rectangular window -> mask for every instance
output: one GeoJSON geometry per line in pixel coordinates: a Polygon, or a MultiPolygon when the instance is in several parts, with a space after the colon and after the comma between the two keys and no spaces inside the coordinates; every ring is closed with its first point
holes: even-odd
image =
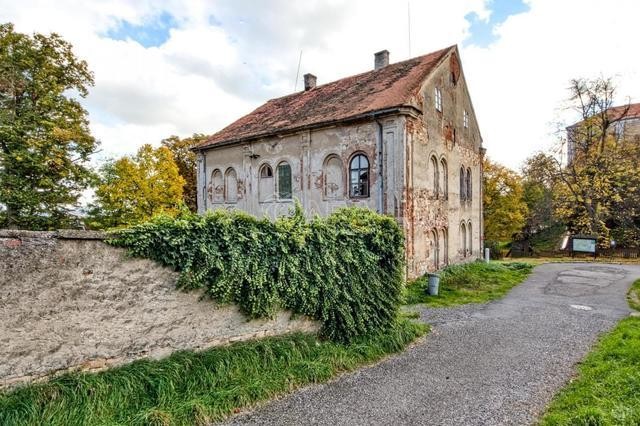
{"type": "Polygon", "coordinates": [[[440,89],[436,87],[435,90],[435,107],[437,111],[442,112],[442,94],[440,89]]]}
{"type": "Polygon", "coordinates": [[[625,131],[625,122],[624,120],[620,120],[615,123],[614,129],[614,133],[616,140],[620,141],[620,140],[624,139],[625,131]]]}
{"type": "Polygon", "coordinates": [[[469,126],[469,118],[468,113],[465,109],[463,112],[463,124],[464,128],[468,128],[469,126]]]}
{"type": "Polygon", "coordinates": [[[291,168],[288,164],[284,163],[277,167],[278,177],[278,199],[292,199],[292,189],[291,168]]]}

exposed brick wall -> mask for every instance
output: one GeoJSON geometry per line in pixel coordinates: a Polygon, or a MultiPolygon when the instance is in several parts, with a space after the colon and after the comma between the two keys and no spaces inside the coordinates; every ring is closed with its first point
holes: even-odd
{"type": "Polygon", "coordinates": [[[176,273],[149,260],[129,258],[123,250],[107,245],[100,233],[80,231],[50,232],[0,231],[0,368],[0,388],[30,381],[70,369],[97,370],[146,357],[160,358],[180,349],[201,349],[240,340],[295,331],[316,331],[319,325],[304,318],[290,320],[290,314],[281,311],[275,319],[249,321],[233,306],[220,306],[209,300],[201,300],[198,292],[184,293],[175,289],[176,273]]]}

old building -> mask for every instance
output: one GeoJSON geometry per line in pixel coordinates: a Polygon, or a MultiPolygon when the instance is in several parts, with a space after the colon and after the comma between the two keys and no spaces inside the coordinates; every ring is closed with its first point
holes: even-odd
{"type": "Polygon", "coordinates": [[[212,136],[195,148],[198,155],[198,204],[200,212],[220,208],[240,209],[255,215],[273,217],[287,213],[297,198],[308,213],[327,214],[339,207],[348,206],[366,207],[395,217],[406,231],[407,274],[412,277],[448,264],[475,258],[482,252],[482,140],[465,80],[457,47],[453,46],[430,54],[389,65],[389,51],[375,53],[374,70],[322,85],[316,85],[316,77],[310,74],[304,76],[304,91],[271,100],[212,136]]]}
{"type": "MultiPolygon", "coordinates": [[[[607,133],[614,137],[618,141],[625,141],[631,143],[640,143],[640,103],[636,103],[613,107],[606,109],[607,133]]],[[[567,128],[567,157],[568,163],[572,163],[576,155],[576,145],[582,139],[593,139],[594,127],[597,128],[603,125],[602,120],[596,118],[595,123],[588,123],[587,120],[576,123],[567,128]]]]}

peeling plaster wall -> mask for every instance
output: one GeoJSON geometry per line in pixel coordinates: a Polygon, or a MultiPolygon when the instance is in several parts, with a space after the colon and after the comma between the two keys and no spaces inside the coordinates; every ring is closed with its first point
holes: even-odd
{"type": "Polygon", "coordinates": [[[126,251],[108,245],[101,241],[102,235],[88,232],[37,232],[0,230],[0,361],[0,389],[32,381],[69,370],[95,371],[144,358],[162,358],[177,350],[191,349],[198,350],[235,341],[296,331],[317,331],[318,324],[302,317],[292,320],[289,313],[281,312],[273,319],[250,321],[232,305],[220,306],[209,300],[201,300],[198,292],[181,292],[175,288],[177,273],[150,260],[127,257],[126,251]]]}
{"type": "Polygon", "coordinates": [[[482,197],[481,193],[482,177],[481,169],[483,153],[481,137],[463,74],[457,59],[451,59],[452,54],[429,77],[415,102],[423,107],[423,117],[415,119],[409,118],[406,126],[408,137],[408,161],[411,170],[407,184],[410,201],[407,206],[405,227],[407,238],[409,276],[417,276],[440,268],[449,263],[463,262],[481,256],[482,246],[482,197]],[[471,181],[472,197],[463,201],[460,196],[460,167],[471,170],[471,181]],[[440,89],[442,96],[442,113],[435,109],[435,87],[440,89]],[[432,157],[436,159],[439,177],[439,191],[435,191],[432,157]],[[462,223],[466,229],[471,228],[471,236],[465,235],[466,245],[462,238],[462,223]],[[468,113],[468,127],[464,127],[464,110],[468,113]],[[446,162],[446,181],[444,177],[442,162],[446,162]]]}
{"type": "Polygon", "coordinates": [[[243,210],[255,215],[273,218],[288,213],[294,204],[293,199],[298,199],[308,214],[328,215],[337,208],[347,206],[360,206],[375,210],[398,211],[400,200],[395,191],[380,188],[380,172],[385,174],[385,182],[391,182],[391,187],[402,180],[402,153],[397,144],[401,120],[397,117],[379,120],[383,128],[383,139],[390,154],[384,157],[386,161],[382,170],[378,157],[379,126],[373,121],[346,126],[337,126],[314,131],[307,131],[283,137],[271,137],[244,144],[210,149],[201,157],[204,164],[199,187],[205,199],[199,206],[201,212],[218,208],[243,210]],[[358,153],[364,153],[369,161],[369,197],[349,197],[348,169],[351,158],[358,153]],[[215,170],[223,172],[232,167],[237,173],[237,202],[215,202],[216,186],[212,178],[215,170]],[[292,199],[286,200],[278,199],[277,192],[278,165],[284,162],[291,166],[292,178],[292,199]],[[260,171],[267,164],[272,170],[272,178],[260,177],[260,171]],[[341,176],[336,183],[336,175],[341,176]],[[336,167],[342,168],[338,173],[336,167]]]}
{"type": "Polygon", "coordinates": [[[275,182],[264,183],[259,176],[261,167],[267,163],[273,170],[273,181],[277,180],[277,165],[284,160],[292,167],[293,197],[299,200],[308,214],[327,215],[341,206],[361,206],[394,216],[404,228],[406,239],[407,275],[412,278],[450,263],[467,261],[480,256],[482,236],[482,141],[460,63],[455,53],[450,53],[429,76],[411,103],[416,109],[415,113],[407,111],[354,124],[345,124],[278,137],[270,137],[242,144],[210,148],[200,155],[199,189],[203,200],[199,204],[199,212],[219,208],[240,209],[255,215],[273,218],[288,213],[293,206],[293,200],[277,200],[275,182]],[[349,160],[358,152],[365,153],[370,161],[370,196],[366,198],[350,198],[348,191],[349,160]],[[214,203],[215,185],[212,180],[212,171],[223,171],[232,166],[238,173],[238,201],[214,203]],[[459,179],[461,166],[471,171],[472,198],[464,201],[460,200],[459,179]],[[440,190],[436,195],[433,184],[433,168],[429,163],[433,155],[440,166],[444,160],[447,167],[446,179],[440,183],[440,190]],[[434,107],[434,92],[436,85],[442,91],[443,112],[437,112],[434,107]],[[461,223],[472,230],[462,242],[461,223]],[[468,114],[468,128],[463,125],[465,109],[468,114]],[[335,175],[341,176],[341,184],[335,181],[335,175]]]}

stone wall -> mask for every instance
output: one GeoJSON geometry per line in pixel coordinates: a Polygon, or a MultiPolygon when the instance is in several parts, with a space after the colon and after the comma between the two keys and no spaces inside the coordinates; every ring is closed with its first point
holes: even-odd
{"type": "Polygon", "coordinates": [[[288,313],[280,312],[275,319],[247,321],[235,306],[220,306],[209,300],[201,300],[197,292],[184,293],[175,289],[177,273],[152,261],[128,257],[124,250],[107,245],[101,233],[81,231],[37,232],[0,230],[0,388],[31,381],[59,372],[74,369],[95,371],[146,357],[162,358],[177,350],[186,349],[198,350],[235,341],[296,331],[317,331],[319,325],[305,318],[291,319],[288,313]]]}

